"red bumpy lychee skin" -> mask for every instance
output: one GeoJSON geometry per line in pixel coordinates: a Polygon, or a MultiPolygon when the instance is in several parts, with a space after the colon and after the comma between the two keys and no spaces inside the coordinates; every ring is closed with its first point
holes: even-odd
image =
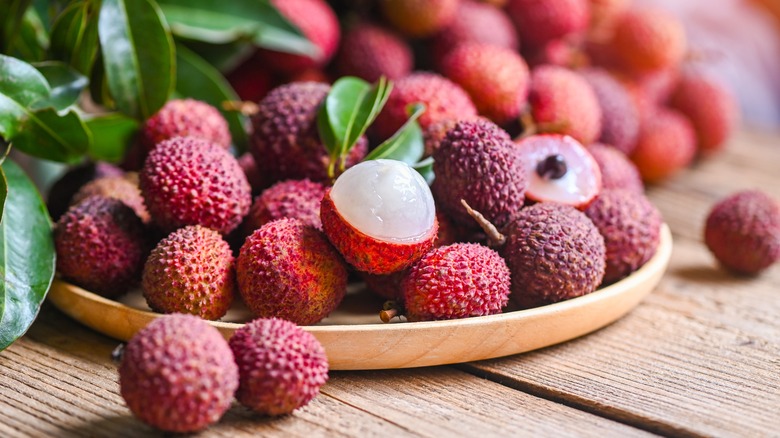
{"type": "MultiPolygon", "coordinates": [[[[250,150],[261,173],[267,175],[268,179],[274,182],[286,179],[301,179],[308,178],[315,181],[324,181],[328,179],[327,171],[329,160],[327,151],[319,136],[317,125],[317,114],[321,104],[330,90],[330,85],[311,82],[295,82],[275,88],[259,103],[258,112],[252,118],[253,131],[250,150]]],[[[363,137],[349,154],[346,163],[348,167],[361,160],[366,155],[367,143],[363,137]]]]}
{"type": "Polygon", "coordinates": [[[435,123],[450,119],[463,119],[475,117],[477,113],[476,107],[467,93],[458,85],[448,79],[433,73],[417,72],[405,77],[397,81],[385,106],[373,125],[372,129],[379,138],[384,139],[393,135],[408,119],[407,106],[416,103],[423,103],[427,109],[417,121],[423,130],[435,123]]]}
{"type": "Polygon", "coordinates": [[[397,29],[409,37],[418,38],[431,36],[445,27],[453,20],[457,11],[459,0],[380,0],[382,10],[386,19],[397,29]]]}
{"type": "Polygon", "coordinates": [[[714,256],[724,267],[736,273],[746,275],[757,275],[780,259],[780,204],[765,193],[757,190],[748,190],[733,194],[717,203],[710,212],[706,220],[704,236],[705,243],[714,256]]]}
{"type": "Polygon", "coordinates": [[[217,231],[196,225],[180,228],[158,243],[145,262],[142,279],[143,294],[148,304],[153,310],[163,313],[183,313],[192,314],[208,320],[217,320],[226,314],[232,303],[236,290],[233,254],[228,244],[217,231]]]}
{"type": "Polygon", "coordinates": [[[239,370],[240,382],[236,397],[241,404],[258,413],[274,416],[287,414],[309,403],[319,392],[320,387],[328,381],[328,361],[323,347],[315,337],[289,321],[274,318],[253,320],[236,331],[229,342],[239,370]]]}
{"type": "Polygon", "coordinates": [[[554,66],[539,66],[532,71],[528,99],[535,124],[538,132],[547,133],[557,133],[571,136],[583,144],[590,144],[598,138],[601,132],[602,122],[602,114],[599,102],[593,89],[586,80],[576,73],[565,68],[554,66]]]}
{"type": "Polygon", "coordinates": [[[507,123],[519,116],[527,97],[529,78],[528,66],[521,56],[513,50],[488,44],[472,43],[464,43],[453,49],[442,61],[441,69],[442,73],[467,91],[480,113],[499,124],[507,123]]]}
{"type": "Polygon", "coordinates": [[[483,245],[471,243],[457,243],[452,245],[439,247],[430,251],[411,267],[402,284],[406,314],[408,321],[423,321],[453,319],[498,314],[507,303],[510,292],[510,272],[505,262],[497,252],[483,245]]]}
{"type": "Polygon", "coordinates": [[[269,223],[258,229],[245,240],[236,262],[236,267],[239,291],[248,308],[256,317],[279,317],[301,325],[316,324],[337,307],[346,294],[347,272],[343,260],[320,231],[295,219],[281,219],[269,223]]]}
{"type": "Polygon", "coordinates": [[[311,68],[317,68],[325,66],[335,53],[338,48],[341,34],[337,17],[327,2],[320,0],[272,0],[272,4],[277,8],[282,15],[295,25],[312,44],[318,49],[319,53],[312,57],[261,49],[261,55],[273,70],[290,75],[311,68]]]}
{"type": "Polygon", "coordinates": [[[403,302],[403,291],[401,286],[403,280],[408,272],[408,268],[400,271],[384,275],[370,274],[362,272],[359,273],[360,277],[365,283],[367,289],[377,295],[387,300],[393,300],[399,302],[403,302]]]}
{"type": "Polygon", "coordinates": [[[692,123],[696,132],[699,152],[707,153],[716,152],[724,146],[726,141],[733,132],[738,122],[739,116],[738,105],[728,89],[716,81],[703,75],[697,74],[689,74],[681,77],[670,99],[670,106],[678,110],[687,116],[692,123]]]}
{"type": "Polygon", "coordinates": [[[138,282],[145,257],[148,251],[148,244],[146,240],[146,229],[133,210],[120,200],[101,196],[91,196],[70,208],[58,221],[54,230],[54,240],[57,257],[57,269],[64,278],[92,292],[111,298],[121,295],[138,282]]]}
{"type": "Polygon", "coordinates": [[[83,186],[94,179],[112,176],[122,176],[125,172],[118,167],[105,162],[89,162],[70,169],[54,182],[49,190],[47,198],[47,207],[52,220],[56,221],[72,204],[72,198],[77,191],[83,186]]]}
{"type": "Polygon", "coordinates": [[[218,421],[231,405],[233,395],[239,384],[239,373],[231,349],[218,330],[196,316],[176,314],[156,319],[136,334],[126,345],[119,371],[120,392],[129,408],[138,419],[158,429],[168,432],[185,433],[199,431],[218,421]]]}
{"type": "Polygon", "coordinates": [[[551,40],[574,34],[583,33],[587,28],[590,16],[589,11],[588,0],[509,0],[506,9],[515,24],[520,35],[520,40],[524,46],[531,49],[540,48],[546,43],[551,40]]]}
{"type": "Polygon", "coordinates": [[[632,9],[621,15],[616,24],[611,44],[613,51],[623,66],[634,72],[645,72],[675,67],[679,65],[686,53],[687,47],[685,32],[683,26],[676,18],[661,10],[648,8],[646,9],[632,9]]]}
{"type": "Polygon", "coordinates": [[[624,278],[646,263],[655,253],[660,241],[660,231],[662,223],[661,214],[643,194],[624,190],[605,190],[588,208],[585,213],[594,223],[605,240],[606,250],[606,268],[603,283],[608,284],[624,278]]]}
{"type": "Polygon", "coordinates": [[[246,226],[250,232],[273,220],[284,218],[295,218],[318,229],[322,228],[320,217],[320,204],[327,188],[322,184],[305,179],[306,180],[288,180],[280,182],[265,190],[255,200],[245,221],[246,226]]]}
{"type": "Polygon", "coordinates": [[[579,72],[589,84],[595,93],[602,114],[601,125],[601,132],[598,141],[611,145],[628,155],[633,151],[639,133],[640,121],[639,111],[629,91],[617,80],[604,70],[596,69],[587,69],[579,72]]]}
{"type": "Polygon", "coordinates": [[[141,142],[148,153],[160,142],[176,137],[193,137],[203,139],[216,144],[226,149],[230,147],[231,137],[227,122],[218,110],[207,103],[192,99],[169,100],[159,111],[145,122],[140,133],[141,142]]]}
{"type": "Polygon", "coordinates": [[[164,230],[170,231],[186,225],[201,225],[226,234],[238,226],[248,211],[251,203],[251,189],[244,173],[236,160],[228,151],[210,142],[189,137],[180,137],[162,142],[150,153],[140,173],[140,187],[148,209],[154,221],[164,230]]]}
{"type": "Polygon", "coordinates": [[[644,185],[638,170],[625,154],[616,148],[599,143],[595,143],[588,146],[588,150],[600,168],[602,177],[602,190],[615,189],[623,189],[639,193],[644,193],[644,185]]]}
{"type": "Polygon", "coordinates": [[[363,23],[354,27],[346,34],[335,62],[336,68],[342,76],[356,76],[372,83],[377,81],[382,75],[391,80],[397,80],[411,73],[414,61],[412,51],[405,41],[393,33],[381,27],[367,23],[363,23]]]}
{"type": "Polygon", "coordinates": [[[658,182],[670,176],[690,164],[696,154],[696,143],[695,132],[689,120],[682,114],[674,110],[663,108],[657,108],[643,118],[641,124],[639,137],[635,149],[630,157],[637,167],[644,181],[649,183],[658,182]]]}
{"type": "Polygon", "coordinates": [[[120,176],[114,176],[98,178],[84,185],[72,198],[72,204],[76,204],[90,196],[99,195],[118,199],[133,209],[144,224],[150,224],[151,218],[146,208],[138,184],[138,174],[131,172],[120,176]]]}

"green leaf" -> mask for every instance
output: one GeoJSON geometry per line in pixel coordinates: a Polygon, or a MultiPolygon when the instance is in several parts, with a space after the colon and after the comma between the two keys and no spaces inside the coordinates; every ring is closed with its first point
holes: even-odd
{"type": "Polygon", "coordinates": [[[95,2],[87,1],[76,1],[69,5],[55,20],[52,26],[50,50],[54,58],[67,63],[81,73],[87,75],[92,71],[92,67],[96,59],[98,48],[98,11],[95,2]]]}
{"type": "Polygon", "coordinates": [[[46,56],[46,49],[49,43],[48,37],[48,33],[37,11],[33,8],[29,8],[26,12],[23,19],[19,33],[15,41],[14,46],[10,52],[15,56],[30,62],[36,62],[44,60],[46,56]]]}
{"type": "Polygon", "coordinates": [[[51,89],[50,98],[37,101],[32,107],[35,109],[42,109],[50,106],[58,110],[63,110],[73,105],[77,102],[81,92],[88,84],[88,79],[64,63],[56,61],[48,61],[34,65],[41,72],[47,80],[51,89]]]}
{"type": "Polygon", "coordinates": [[[421,174],[426,181],[428,185],[431,185],[435,177],[433,170],[433,164],[434,162],[433,157],[428,157],[412,165],[413,168],[421,174]]]}
{"type": "Polygon", "coordinates": [[[175,39],[177,50],[183,46],[195,53],[221,72],[229,72],[233,70],[250,57],[256,50],[254,46],[244,41],[239,40],[224,44],[215,44],[199,41],[183,39],[175,39]]]}
{"type": "Polygon", "coordinates": [[[393,159],[405,162],[413,166],[424,155],[424,143],[422,130],[417,122],[418,118],[425,112],[425,105],[418,103],[410,105],[406,112],[410,113],[409,118],[391,137],[378,146],[365,157],[365,160],[370,160],[384,158],[393,159]]]}
{"type": "Polygon", "coordinates": [[[258,2],[262,10],[262,18],[258,21],[262,24],[255,36],[254,41],[256,45],[273,50],[309,56],[315,58],[322,56],[319,47],[310,42],[297,27],[288,20],[273,6],[269,0],[259,0],[258,2]]]}
{"type": "MultiPolygon", "coordinates": [[[[6,179],[4,174],[0,168],[0,224],[2,224],[2,220],[3,214],[5,210],[5,205],[8,193],[8,188],[6,179]]],[[[0,162],[0,167],[2,164],[0,162]]],[[[2,305],[0,303],[0,308],[2,305]]]]}
{"type": "Polygon", "coordinates": [[[148,118],[164,105],[174,88],[175,70],[174,45],[161,11],[152,0],[103,0],[99,15],[98,32],[105,69],[106,82],[118,109],[122,112],[141,120],[148,118]]]}
{"type": "Polygon", "coordinates": [[[101,160],[111,162],[119,162],[124,156],[126,150],[139,127],[138,121],[118,113],[99,116],[86,120],[86,125],[91,133],[93,140],[91,146],[87,152],[90,158],[94,160],[101,160]]]}
{"type": "MultiPolygon", "coordinates": [[[[32,106],[36,101],[47,99],[50,95],[51,90],[48,83],[43,75],[31,65],[15,58],[3,55],[0,55],[0,79],[0,95],[4,95],[24,108],[32,106]]],[[[0,118],[2,118],[2,112],[0,112],[0,118]]]]}
{"type": "Polygon", "coordinates": [[[225,111],[221,105],[223,101],[235,101],[240,100],[238,96],[220,72],[196,54],[183,47],[177,47],[177,91],[181,96],[194,98],[208,103],[218,108],[228,122],[234,144],[240,152],[244,151],[248,142],[248,138],[245,127],[247,122],[246,117],[235,111],[225,111]]]}
{"type": "Polygon", "coordinates": [[[36,318],[54,276],[56,262],[51,223],[44,203],[34,185],[19,167],[9,159],[2,164],[2,178],[7,189],[7,195],[0,230],[0,302],[0,351],[5,349],[26,332],[36,318]]]}
{"type": "Polygon", "coordinates": [[[31,4],[33,0],[5,0],[0,3],[0,52],[8,53],[12,50],[21,29],[24,15],[31,4]]]}
{"type": "Polygon", "coordinates": [[[19,132],[10,139],[14,147],[30,155],[58,162],[73,163],[79,161],[90,146],[91,136],[84,123],[75,111],[70,111],[60,116],[53,107],[34,112],[26,111],[24,115],[24,120],[19,132]]]}

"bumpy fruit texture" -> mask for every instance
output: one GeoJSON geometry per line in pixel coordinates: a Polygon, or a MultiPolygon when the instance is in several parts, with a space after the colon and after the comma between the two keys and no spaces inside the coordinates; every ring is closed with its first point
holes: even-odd
{"type": "Polygon", "coordinates": [[[201,225],[226,234],[238,226],[248,211],[251,203],[251,189],[245,175],[235,158],[226,150],[208,141],[187,137],[182,137],[164,141],[151,151],[140,173],[140,187],[148,209],[153,219],[163,230],[170,231],[186,225],[201,225]]]}
{"type": "Polygon", "coordinates": [[[489,44],[517,51],[519,46],[519,41],[517,33],[510,19],[504,11],[493,6],[471,0],[462,0],[459,5],[454,18],[451,23],[434,36],[430,49],[437,64],[457,45],[469,42],[489,44]]]}
{"type": "Polygon", "coordinates": [[[623,66],[634,72],[644,72],[674,67],[679,65],[686,53],[687,47],[685,32],[681,23],[673,16],[661,10],[647,8],[645,9],[632,9],[624,13],[617,22],[611,42],[613,52],[623,66]]]}
{"type": "Polygon", "coordinates": [[[387,300],[393,300],[399,302],[403,302],[403,291],[401,286],[403,280],[408,273],[408,269],[404,269],[390,274],[379,275],[362,272],[359,273],[360,277],[364,282],[369,291],[387,300]]]}
{"type": "Polygon", "coordinates": [[[595,143],[588,146],[588,151],[598,164],[602,177],[602,190],[615,189],[623,189],[639,193],[644,193],[644,185],[638,170],[626,155],[616,148],[599,143],[595,143]]]}
{"type": "Polygon", "coordinates": [[[295,219],[278,219],[259,228],[245,240],[236,262],[236,269],[239,291],[248,308],[256,317],[276,317],[285,319],[300,325],[316,324],[337,307],[346,294],[347,270],[342,259],[320,231],[295,219]]]}
{"type": "Polygon", "coordinates": [[[218,330],[195,316],[178,314],[158,318],[137,333],[126,345],[119,371],[120,392],[132,413],[140,420],[162,431],[181,433],[196,432],[216,423],[229,408],[239,383],[239,372],[230,347],[218,330]]]}
{"type": "Polygon", "coordinates": [[[548,41],[566,36],[583,33],[587,28],[590,17],[588,0],[509,0],[506,9],[515,24],[523,46],[534,50],[540,48],[548,41]]]}
{"type": "Polygon", "coordinates": [[[687,116],[696,130],[697,142],[699,151],[706,153],[718,151],[724,146],[726,141],[733,132],[739,119],[739,108],[730,91],[718,82],[701,74],[689,74],[681,77],[670,99],[670,106],[678,110],[687,116]]]}
{"type": "Polygon", "coordinates": [[[452,50],[442,61],[441,69],[442,73],[467,91],[480,113],[499,124],[507,123],[519,116],[522,108],[526,101],[529,79],[528,66],[521,56],[513,50],[488,44],[472,43],[464,43],[452,50]]]}
{"type": "Polygon", "coordinates": [[[639,137],[635,149],[630,157],[637,167],[644,181],[650,183],[657,182],[672,175],[688,165],[693,160],[696,150],[696,143],[695,132],[689,120],[682,114],[674,110],[663,108],[657,108],[642,119],[639,137]]]}
{"type": "Polygon", "coordinates": [[[592,87],[582,76],[570,70],[555,66],[541,66],[534,69],[531,74],[531,82],[528,98],[533,118],[538,132],[563,134],[571,136],[583,144],[589,144],[595,141],[601,133],[602,121],[602,113],[600,104],[592,87]]]}
{"type": "Polygon", "coordinates": [[[626,190],[605,190],[588,208],[585,213],[594,223],[605,240],[606,250],[606,268],[603,282],[607,284],[622,279],[638,269],[654,255],[660,241],[660,232],[662,221],[661,214],[643,194],[626,190]]]}
{"type": "MultiPolygon", "coordinates": [[[[319,137],[316,120],[319,107],[330,90],[330,85],[311,82],[294,82],[275,88],[259,103],[258,112],[252,118],[253,133],[251,139],[251,151],[259,171],[274,182],[286,179],[301,179],[308,178],[315,181],[327,181],[328,153],[319,137]]],[[[363,137],[349,154],[346,164],[350,166],[359,161],[366,155],[367,143],[363,137]]]]}
{"type": "Polygon", "coordinates": [[[320,217],[320,204],[327,188],[319,183],[305,179],[303,180],[288,180],[277,183],[264,191],[255,200],[245,221],[245,225],[250,232],[273,220],[284,218],[295,218],[318,229],[322,228],[320,217]]]}
{"type": "Polygon", "coordinates": [[[757,190],[748,190],[736,193],[718,202],[709,213],[705,226],[704,239],[707,246],[721,265],[738,274],[757,275],[780,259],[780,204],[764,192],[757,190]]]}
{"type": "Polygon", "coordinates": [[[604,239],[592,221],[583,213],[569,206],[553,203],[539,203],[523,209],[518,218],[505,230],[507,241],[501,252],[511,270],[512,284],[512,294],[509,299],[521,307],[533,307],[573,298],[593,292],[601,283],[605,273],[606,259],[606,249],[604,239]]]}
{"type": "Polygon", "coordinates": [[[226,314],[232,303],[236,290],[233,254],[228,244],[217,231],[196,225],[180,228],[158,243],[145,262],[142,279],[143,294],[148,304],[153,310],[163,313],[183,313],[195,315],[207,320],[217,320],[226,314]]]}
{"type": "Polygon", "coordinates": [[[261,49],[262,56],[273,70],[286,74],[293,74],[309,68],[317,68],[325,66],[335,53],[338,48],[341,35],[337,16],[328,4],[322,0],[272,0],[272,4],[277,8],[282,15],[295,25],[312,44],[318,49],[318,53],[312,57],[261,49]]]}
{"type": "Polygon", "coordinates": [[[373,83],[383,76],[392,80],[397,80],[409,74],[413,67],[414,61],[412,51],[408,44],[402,39],[390,31],[375,25],[364,23],[354,27],[346,34],[335,62],[336,68],[341,76],[356,76],[373,83]]]}
{"type": "Polygon", "coordinates": [[[326,193],[321,205],[321,217],[324,232],[350,265],[358,270],[374,274],[389,274],[404,269],[416,261],[431,248],[437,236],[438,226],[432,194],[424,179],[411,167],[400,161],[381,159],[363,162],[348,170],[337,179],[332,188],[326,193]]]}
{"type": "Polygon", "coordinates": [[[64,278],[91,291],[110,298],[116,297],[127,291],[129,287],[138,282],[145,257],[148,251],[145,227],[132,209],[118,199],[99,196],[92,196],[71,207],[58,221],[54,229],[54,240],[57,257],[57,269],[64,278]]]}
{"type": "Polygon", "coordinates": [[[145,122],[140,133],[141,142],[147,152],[151,151],[156,145],[165,140],[177,137],[193,137],[203,139],[218,145],[226,149],[230,147],[231,138],[227,122],[218,110],[207,103],[191,99],[178,99],[168,101],[159,111],[145,122]]]}
{"type": "Polygon", "coordinates": [[[459,122],[451,129],[434,154],[434,172],[436,176],[432,188],[438,206],[455,223],[466,227],[477,228],[477,224],[461,204],[461,200],[465,200],[473,209],[479,211],[489,221],[499,228],[511,223],[517,216],[524,204],[527,178],[522,158],[517,154],[507,133],[491,122],[478,120],[459,122]]]}
{"type": "Polygon", "coordinates": [[[239,368],[240,383],[235,396],[241,404],[261,414],[274,416],[288,414],[310,402],[319,392],[320,387],[328,381],[328,361],[323,347],[315,337],[289,321],[274,318],[251,321],[236,331],[228,342],[239,368]]]}
{"type": "Polygon", "coordinates": [[[445,27],[454,19],[457,11],[459,0],[380,0],[382,10],[386,19],[397,29],[409,37],[418,38],[431,36],[445,27]]]}
{"type": "Polygon", "coordinates": [[[72,205],[72,197],[81,187],[94,179],[112,176],[122,176],[125,172],[118,167],[105,162],[89,162],[72,168],[66,172],[57,180],[53,184],[49,190],[47,197],[47,207],[52,220],[56,221],[72,205]]]}
{"type": "Polygon", "coordinates": [[[451,245],[439,247],[430,251],[411,267],[403,282],[404,303],[408,321],[423,321],[453,319],[498,314],[507,303],[510,292],[510,272],[505,262],[497,252],[482,245],[471,243],[458,243],[451,245]]]}
{"type": "Polygon", "coordinates": [[[614,146],[625,154],[630,154],[634,149],[639,132],[640,122],[639,110],[629,91],[617,80],[604,70],[596,69],[587,69],[579,72],[593,90],[602,113],[601,126],[601,132],[598,141],[614,146]]]}
{"type": "Polygon", "coordinates": [[[443,120],[471,118],[477,116],[477,110],[468,94],[459,85],[437,74],[420,72],[411,74],[397,81],[385,106],[371,128],[380,139],[390,138],[408,119],[407,109],[411,104],[420,103],[425,104],[426,110],[418,120],[419,125],[424,129],[443,120]]]}
{"type": "Polygon", "coordinates": [[[151,218],[146,208],[138,184],[138,175],[132,172],[119,176],[113,176],[97,178],[84,185],[72,198],[72,204],[76,204],[89,197],[89,196],[98,195],[118,199],[133,209],[144,224],[150,224],[151,218]]]}

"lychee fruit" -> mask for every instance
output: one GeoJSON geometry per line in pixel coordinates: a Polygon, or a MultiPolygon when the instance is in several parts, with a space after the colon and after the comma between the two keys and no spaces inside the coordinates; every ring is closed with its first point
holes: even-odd
{"type": "Polygon", "coordinates": [[[320,0],[271,0],[272,5],[286,18],[301,31],[306,38],[319,50],[315,56],[306,56],[275,51],[267,49],[261,49],[261,56],[267,61],[267,65],[275,71],[287,74],[293,74],[309,68],[325,66],[333,56],[338,48],[340,37],[340,29],[337,17],[327,2],[320,0]]]}
{"type": "Polygon", "coordinates": [[[203,139],[213,143],[225,149],[229,148],[231,144],[231,137],[227,122],[219,111],[212,106],[204,102],[192,99],[177,99],[168,101],[155,115],[146,120],[140,132],[140,141],[144,145],[146,152],[150,151],[161,142],[176,137],[193,137],[203,139]]]}
{"type": "Polygon", "coordinates": [[[239,156],[237,160],[249,183],[253,194],[258,194],[273,184],[269,176],[260,170],[253,156],[250,152],[246,152],[239,156]]]}
{"type": "Polygon", "coordinates": [[[583,77],[572,71],[562,67],[546,65],[535,68],[531,74],[531,83],[528,96],[528,100],[537,132],[546,133],[555,133],[569,135],[583,144],[589,144],[595,141],[601,133],[602,121],[602,111],[595,93],[593,89],[583,77]]]}
{"type": "Polygon", "coordinates": [[[697,141],[699,151],[706,153],[714,152],[721,149],[734,130],[739,118],[739,111],[737,103],[728,89],[720,83],[702,74],[688,74],[681,77],[671,97],[669,105],[687,116],[696,131],[697,141]]]}
{"type": "Polygon", "coordinates": [[[436,177],[432,185],[437,204],[441,209],[454,223],[475,229],[477,225],[461,204],[463,199],[474,209],[482,213],[488,221],[500,228],[512,222],[517,216],[524,204],[527,181],[525,165],[506,132],[491,122],[480,120],[458,122],[455,127],[448,132],[445,138],[434,152],[434,173],[436,177]]]}
{"type": "Polygon", "coordinates": [[[583,33],[587,28],[590,18],[588,0],[547,0],[542,2],[537,0],[509,0],[506,9],[514,23],[520,36],[520,40],[525,48],[540,48],[548,41],[570,35],[583,33]]]}
{"type": "Polygon", "coordinates": [[[57,270],[66,279],[97,294],[111,298],[121,295],[138,282],[143,264],[148,251],[145,227],[134,211],[120,200],[101,196],[91,196],[70,208],[58,221],[54,229],[54,241],[57,257],[57,270]]]}
{"type": "Polygon", "coordinates": [[[571,137],[554,134],[528,136],[516,143],[516,151],[522,158],[528,183],[526,193],[528,199],[540,202],[556,202],[583,209],[600,193],[602,185],[600,168],[589,152],[581,144],[571,137]]]}
{"type": "Polygon", "coordinates": [[[287,414],[309,403],[319,392],[328,379],[328,362],[325,351],[321,344],[312,334],[305,331],[291,322],[275,318],[253,320],[236,331],[229,341],[239,371],[240,381],[236,397],[241,404],[256,412],[266,415],[274,416],[287,414]]]}
{"type": "Polygon", "coordinates": [[[224,234],[228,233],[238,226],[248,212],[251,202],[251,189],[244,173],[236,160],[227,150],[207,141],[190,137],[180,137],[164,141],[151,151],[140,173],[140,187],[148,209],[153,219],[163,230],[170,231],[186,225],[202,225],[224,234]]]}
{"type": "Polygon", "coordinates": [[[622,14],[615,24],[614,33],[610,44],[615,54],[623,66],[635,72],[643,72],[675,67],[679,65],[686,53],[687,47],[685,32],[683,26],[675,17],[660,9],[648,8],[637,8],[629,10],[622,14]]]}
{"type": "Polygon", "coordinates": [[[507,303],[510,292],[510,272],[503,258],[495,251],[485,246],[474,243],[457,243],[451,245],[438,247],[428,252],[411,267],[402,284],[406,316],[409,321],[423,321],[453,319],[498,314],[507,303]]]}
{"type": "Polygon", "coordinates": [[[606,267],[603,282],[607,284],[620,280],[635,271],[650,259],[655,253],[660,241],[660,231],[662,223],[661,214],[643,194],[621,189],[604,190],[594,202],[585,210],[585,214],[592,220],[604,238],[606,249],[606,267]]]}
{"type": "MultiPolygon", "coordinates": [[[[316,120],[319,108],[330,90],[330,85],[311,82],[294,82],[275,88],[259,103],[258,112],[252,118],[253,131],[250,150],[261,173],[274,182],[286,179],[301,179],[308,178],[315,181],[324,181],[328,179],[327,171],[329,162],[328,153],[319,136],[316,120]]],[[[346,165],[350,166],[359,161],[365,156],[367,149],[367,141],[363,137],[348,155],[346,165]]]]}
{"type": "Polygon", "coordinates": [[[138,174],[134,172],[130,172],[120,176],[113,176],[97,178],[84,185],[72,198],[72,204],[76,204],[90,196],[99,195],[118,199],[133,209],[144,224],[150,223],[151,219],[146,207],[138,185],[138,174]]]}
{"type": "Polygon", "coordinates": [[[603,70],[593,68],[583,70],[579,72],[592,88],[599,104],[602,114],[601,132],[598,140],[603,143],[609,144],[628,155],[633,151],[639,133],[640,119],[639,110],[634,100],[629,92],[619,81],[603,70]]]}
{"type": "Polygon", "coordinates": [[[324,232],[349,264],[358,270],[374,274],[388,274],[405,268],[413,263],[432,247],[438,231],[434,201],[430,189],[422,176],[407,164],[396,160],[380,159],[363,162],[349,169],[337,179],[332,188],[326,192],[321,205],[321,218],[324,232]]]}
{"type": "Polygon", "coordinates": [[[82,186],[94,179],[112,176],[122,176],[125,172],[118,167],[109,163],[100,161],[96,162],[88,162],[72,168],[68,170],[58,179],[54,182],[48,192],[47,199],[47,207],[52,220],[56,221],[72,204],[72,197],[82,186]]]}
{"type": "Polygon", "coordinates": [[[317,323],[335,309],[345,296],[347,281],[347,271],[344,262],[321,231],[296,219],[286,218],[267,223],[253,232],[245,241],[236,260],[236,269],[239,291],[248,308],[256,317],[279,317],[301,325],[309,325],[317,323]]]}
{"type": "Polygon", "coordinates": [[[625,154],[616,148],[599,143],[594,143],[588,146],[588,151],[598,164],[602,177],[602,190],[613,189],[623,189],[639,193],[644,193],[644,185],[638,170],[636,167],[625,154]]]}
{"type": "Polygon", "coordinates": [[[391,80],[396,80],[408,75],[412,70],[414,62],[412,50],[404,40],[393,33],[381,27],[366,22],[353,27],[345,36],[335,62],[336,68],[342,76],[355,76],[372,83],[376,81],[383,76],[391,80]]]}
{"type": "Polygon", "coordinates": [[[226,78],[242,101],[259,102],[273,87],[273,77],[267,67],[267,62],[264,58],[262,52],[256,52],[227,74],[226,78]]]}
{"type": "Polygon", "coordinates": [[[780,259],[780,204],[764,192],[757,190],[748,190],[735,193],[714,205],[706,220],[704,235],[704,241],[709,249],[722,266],[736,273],[746,275],[757,275],[780,259]]]}
{"type": "Polygon", "coordinates": [[[457,11],[459,0],[381,0],[380,2],[385,18],[397,29],[409,37],[418,38],[431,36],[445,27],[454,19],[457,11]]]}
{"type": "Polygon", "coordinates": [[[628,8],[630,4],[630,0],[589,0],[590,17],[589,28],[589,34],[597,38],[610,34],[619,18],[628,8]]]}
{"type": "Polygon", "coordinates": [[[179,433],[196,432],[216,423],[229,408],[239,384],[239,371],[228,343],[217,329],[195,316],[177,314],[157,318],[136,334],[126,345],[119,370],[120,392],[132,413],[140,420],[160,430],[179,433]]]}
{"type": "Polygon", "coordinates": [[[582,212],[570,206],[554,203],[539,203],[522,209],[517,220],[503,230],[506,235],[506,243],[500,250],[510,269],[512,281],[512,293],[509,299],[521,307],[533,307],[581,296],[595,291],[602,282],[605,273],[606,259],[606,250],[604,239],[592,221],[582,212]]]}
{"type": "Polygon", "coordinates": [[[303,180],[287,180],[277,183],[264,191],[255,199],[245,220],[245,224],[250,232],[273,220],[284,218],[295,218],[318,229],[322,228],[320,217],[320,204],[327,188],[322,184],[305,179],[303,180]]]}
{"type": "Polygon", "coordinates": [[[364,282],[368,290],[385,299],[399,302],[403,302],[403,291],[401,286],[403,280],[408,273],[408,268],[406,269],[389,274],[382,275],[359,272],[359,276],[364,282]]]}
{"type": "Polygon", "coordinates": [[[142,278],[143,294],[149,307],[158,312],[165,313],[183,313],[192,314],[208,320],[217,320],[226,314],[232,303],[236,289],[233,255],[229,245],[217,231],[197,225],[180,228],[158,243],[145,262],[142,278]]]}
{"type": "Polygon", "coordinates": [[[479,43],[465,43],[456,47],[442,60],[441,67],[443,74],[467,91],[480,113],[501,125],[511,121],[519,116],[522,108],[526,102],[529,79],[528,66],[522,57],[512,49],[479,43]]]}
{"type": "Polygon", "coordinates": [[[672,175],[688,165],[693,160],[696,150],[696,143],[695,132],[689,120],[683,115],[677,111],[665,108],[656,108],[642,119],[636,147],[630,157],[637,167],[644,181],[650,183],[657,182],[672,175]]]}
{"type": "Polygon", "coordinates": [[[476,107],[467,93],[460,86],[437,74],[417,71],[395,82],[393,89],[385,106],[371,128],[375,135],[381,139],[390,138],[409,118],[407,110],[410,105],[417,103],[425,105],[425,111],[418,120],[419,126],[424,130],[433,124],[447,119],[465,119],[475,117],[477,113],[476,107]]]}

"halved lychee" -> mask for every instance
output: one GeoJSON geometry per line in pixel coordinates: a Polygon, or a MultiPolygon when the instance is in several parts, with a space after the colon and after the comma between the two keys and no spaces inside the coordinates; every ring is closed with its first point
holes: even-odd
{"type": "Polygon", "coordinates": [[[321,204],[321,215],[323,230],[348,263],[359,270],[373,274],[387,274],[401,270],[415,262],[432,247],[438,230],[433,197],[423,177],[408,165],[400,161],[381,159],[362,162],[343,173],[325,195],[321,204]]]}
{"type": "Polygon", "coordinates": [[[529,183],[526,193],[527,198],[540,202],[556,202],[583,209],[600,193],[602,185],[601,173],[597,163],[588,151],[573,137],[561,135],[533,135],[517,142],[517,151],[523,156],[529,183]]]}

